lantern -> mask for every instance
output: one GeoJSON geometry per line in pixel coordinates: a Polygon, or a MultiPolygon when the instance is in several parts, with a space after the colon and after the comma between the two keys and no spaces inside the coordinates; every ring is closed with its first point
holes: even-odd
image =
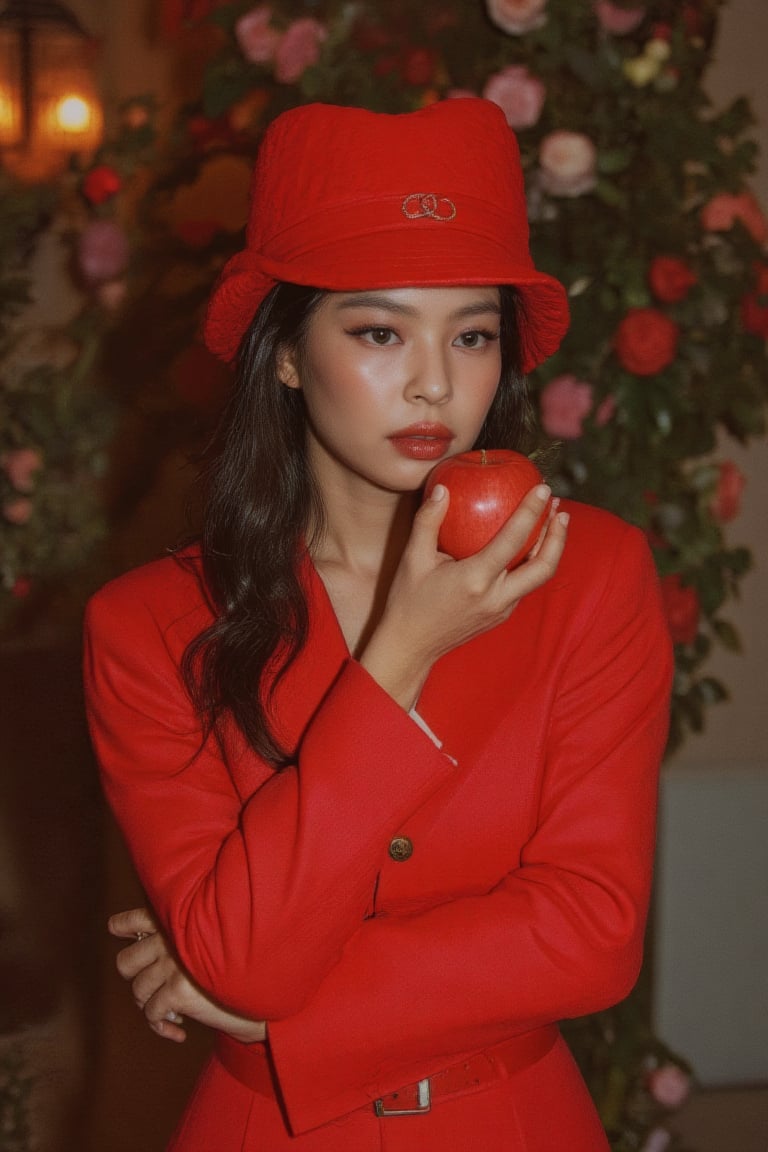
{"type": "Polygon", "coordinates": [[[31,182],[49,179],[64,167],[71,154],[91,151],[99,145],[104,121],[92,68],[93,44],[74,15],[63,4],[41,0],[0,0],[0,149],[3,165],[18,178],[31,182]]]}

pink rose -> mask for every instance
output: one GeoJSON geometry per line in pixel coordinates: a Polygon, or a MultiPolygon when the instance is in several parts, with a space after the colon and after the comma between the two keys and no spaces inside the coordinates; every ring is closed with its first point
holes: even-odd
{"type": "Polygon", "coordinates": [[[614,395],[607,395],[598,406],[595,411],[595,423],[599,428],[604,426],[614,417],[617,407],[617,403],[614,395]]]}
{"type": "Polygon", "coordinates": [[[97,297],[102,306],[109,312],[115,312],[119,310],[123,304],[127,294],[127,283],[123,280],[112,280],[99,286],[97,293],[97,297]]]}
{"type": "Polygon", "coordinates": [[[487,11],[491,21],[505,32],[515,35],[523,34],[543,25],[546,20],[545,10],[547,5],[547,0],[486,0],[487,11]]]}
{"type": "Polygon", "coordinates": [[[644,7],[624,8],[619,7],[610,0],[595,0],[595,10],[601,27],[607,32],[614,35],[625,35],[635,30],[646,16],[644,7]]]}
{"type": "Polygon", "coordinates": [[[746,478],[736,465],[731,461],[725,461],[719,465],[717,486],[709,506],[712,515],[718,522],[726,522],[732,520],[738,515],[740,510],[742,493],[746,484],[746,478]]]}
{"type": "Polygon", "coordinates": [[[574,197],[594,189],[596,181],[596,147],[585,134],[564,130],[557,130],[544,137],[539,150],[539,158],[542,188],[551,195],[574,197]]]}
{"type": "Polygon", "coordinates": [[[4,503],[2,510],[2,514],[7,521],[15,525],[20,526],[27,523],[31,516],[33,509],[33,502],[28,498],[22,497],[4,503]]]}
{"type": "Polygon", "coordinates": [[[243,56],[250,62],[259,64],[268,63],[273,59],[281,37],[279,32],[270,26],[272,11],[267,5],[260,5],[244,15],[235,24],[235,36],[243,56]]]}
{"type": "Polygon", "coordinates": [[[327,37],[327,32],[323,25],[312,17],[295,20],[282,36],[275,53],[274,75],[278,82],[289,84],[299,80],[307,68],[317,63],[319,59],[321,45],[327,37]]]}
{"type": "Polygon", "coordinates": [[[109,220],[104,219],[93,221],[86,226],[79,238],[77,250],[78,260],[84,278],[92,285],[119,278],[126,269],[130,254],[128,239],[119,225],[109,220]]]}
{"type": "Polygon", "coordinates": [[[502,109],[509,125],[515,130],[531,127],[537,123],[546,97],[546,86],[524,66],[511,65],[490,76],[483,91],[483,97],[498,104],[502,109]]]}
{"type": "Polygon", "coordinates": [[[648,1135],[642,1147],[641,1152],[665,1152],[671,1141],[671,1135],[667,1130],[656,1127],[648,1135]]]}
{"type": "Polygon", "coordinates": [[[584,419],[592,409],[593,399],[593,391],[590,384],[579,380],[572,374],[564,374],[553,379],[543,388],[540,399],[542,426],[549,437],[570,440],[578,439],[582,435],[584,419]]]}
{"type": "Polygon", "coordinates": [[[656,1102],[668,1109],[678,1109],[687,1098],[690,1088],[690,1076],[676,1064],[667,1063],[654,1070],[650,1075],[648,1081],[649,1091],[656,1102]]]}
{"type": "Polygon", "coordinates": [[[33,475],[42,465],[42,455],[37,449],[29,448],[23,448],[4,453],[0,459],[0,465],[8,477],[12,485],[17,491],[27,493],[32,491],[34,487],[34,480],[33,475]]]}
{"type": "Polygon", "coordinates": [[[708,231],[729,231],[738,219],[750,233],[755,242],[762,245],[768,238],[768,223],[757,200],[751,192],[743,192],[737,195],[722,193],[716,196],[705,205],[701,213],[701,225],[708,231]]]}

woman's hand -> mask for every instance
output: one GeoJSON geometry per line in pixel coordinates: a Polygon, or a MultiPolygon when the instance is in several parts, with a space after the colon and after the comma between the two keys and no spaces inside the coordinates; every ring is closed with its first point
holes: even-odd
{"type": "Polygon", "coordinates": [[[440,656],[507,619],[520,599],[549,580],[556,570],[565,544],[568,516],[557,511],[557,501],[552,501],[552,510],[539,541],[526,561],[509,572],[506,566],[527,539],[551,494],[546,484],[533,488],[494,538],[479,553],[457,562],[437,551],[438,532],[448,506],[449,496],[446,488],[438,484],[416,515],[410,537],[391,586],[383,616],[360,658],[361,665],[407,710],[414,705],[430,668],[440,656]]]}
{"type": "Polygon", "coordinates": [[[244,1043],[264,1041],[266,1033],[265,1024],[238,1016],[219,1005],[192,981],[173,954],[166,939],[150,912],[144,907],[112,915],[108,922],[108,929],[113,936],[133,941],[118,953],[116,963],[119,974],[130,983],[135,1001],[144,1014],[152,1030],[162,1037],[181,1043],[187,1038],[183,1023],[185,1018],[191,1018],[206,1026],[219,1030],[244,1043]]]}

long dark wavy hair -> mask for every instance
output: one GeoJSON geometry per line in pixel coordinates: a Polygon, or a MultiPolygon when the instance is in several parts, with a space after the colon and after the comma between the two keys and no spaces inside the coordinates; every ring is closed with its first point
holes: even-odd
{"type": "MultiPolygon", "coordinates": [[[[216,619],[187,646],[182,663],[182,675],[208,737],[230,715],[254,750],[275,768],[286,765],[289,751],[282,747],[269,720],[269,695],[306,643],[309,622],[307,601],[298,573],[303,548],[322,532],[324,513],[322,501],[307,463],[305,411],[302,391],[282,385],[277,374],[278,351],[292,349],[300,366],[310,318],[325,294],[316,289],[281,282],[264,299],[241,345],[233,390],[210,449],[203,477],[206,488],[201,544],[203,574],[216,619]]],[[[501,286],[501,382],[475,446],[528,450],[532,415],[520,366],[519,299],[513,287],[501,286]]]]}

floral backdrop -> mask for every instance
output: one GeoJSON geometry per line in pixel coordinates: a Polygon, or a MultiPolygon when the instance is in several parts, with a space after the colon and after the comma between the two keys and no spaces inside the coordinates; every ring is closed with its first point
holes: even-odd
{"type": "MultiPolygon", "coordinates": [[[[200,343],[200,317],[213,277],[241,241],[252,158],[265,124],[283,109],[308,100],[358,104],[392,113],[471,93],[495,100],[518,135],[525,167],[534,258],[567,286],[574,320],[561,350],[529,380],[540,417],[543,459],[558,492],[610,508],[644,528],[654,551],[676,653],[671,748],[703,723],[707,706],[725,697],[726,688],[706,672],[711,645],[739,646],[727,609],[751,560],[747,549],[727,543],[723,528],[738,515],[744,478],[720,445],[764,435],[768,380],[768,221],[749,184],[757,159],[748,100],[715,109],[702,80],[715,43],[721,0],[365,0],[217,0],[162,0],[157,29],[177,58],[185,100],[170,132],[158,138],[153,98],[140,96],[120,108],[112,135],[92,161],[76,164],[50,189],[2,188],[9,206],[0,233],[0,301],[7,316],[23,307],[29,247],[52,219],[70,244],[84,308],[68,327],[31,349],[11,323],[0,329],[0,608],[10,628],[29,617],[68,571],[82,570],[94,547],[150,487],[160,461],[171,449],[197,450],[216,418],[228,377],[200,343]],[[133,430],[133,448],[125,454],[126,429],[133,430]]],[[[688,1092],[689,1069],[650,1032],[646,986],[614,1011],[571,1025],[570,1037],[617,1151],[661,1152],[674,1141],[664,1118],[688,1092]]]]}

